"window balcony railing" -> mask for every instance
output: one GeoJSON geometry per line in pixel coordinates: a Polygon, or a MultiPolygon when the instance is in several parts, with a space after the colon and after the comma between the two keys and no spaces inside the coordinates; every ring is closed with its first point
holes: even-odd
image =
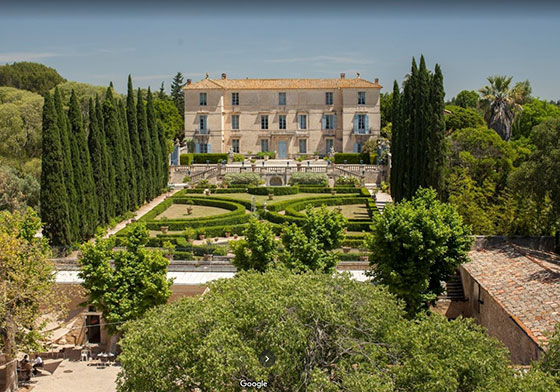
{"type": "Polygon", "coordinates": [[[372,134],[372,128],[359,128],[353,130],[353,134],[358,135],[368,135],[372,134]]]}
{"type": "Polygon", "coordinates": [[[194,132],[194,136],[197,137],[208,137],[210,134],[210,129],[208,128],[201,129],[197,128],[195,128],[194,132]]]}

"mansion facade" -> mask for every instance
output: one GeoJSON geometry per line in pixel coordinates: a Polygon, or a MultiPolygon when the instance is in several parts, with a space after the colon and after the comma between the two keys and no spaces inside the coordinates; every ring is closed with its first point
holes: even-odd
{"type": "Polygon", "coordinates": [[[357,78],[346,78],[344,73],[337,79],[229,79],[223,73],[220,80],[206,78],[194,83],[189,79],[183,88],[185,101],[185,136],[194,140],[196,153],[228,153],[255,154],[259,152],[275,152],[277,158],[283,159],[316,154],[323,156],[332,152],[360,152],[363,145],[369,138],[380,136],[380,86],[377,79],[373,82],[361,79],[358,73],[357,78]]]}

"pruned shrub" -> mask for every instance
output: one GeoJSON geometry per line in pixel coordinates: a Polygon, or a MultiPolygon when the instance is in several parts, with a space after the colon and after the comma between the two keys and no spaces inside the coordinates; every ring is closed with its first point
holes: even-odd
{"type": "Polygon", "coordinates": [[[189,166],[192,164],[193,158],[193,154],[191,153],[187,154],[180,154],[180,165],[185,165],[189,166]]]}
{"type": "Polygon", "coordinates": [[[213,164],[222,163],[220,162],[226,161],[227,163],[228,158],[228,154],[226,153],[197,153],[193,154],[193,163],[198,164],[207,164],[205,163],[213,164]]]}
{"type": "Polygon", "coordinates": [[[255,186],[260,184],[262,180],[259,174],[251,172],[247,172],[243,173],[227,173],[224,177],[224,183],[231,185],[241,185],[239,184],[248,185],[253,185],[255,186]]]}
{"type": "Polygon", "coordinates": [[[336,178],[335,182],[335,186],[356,186],[360,185],[360,181],[357,177],[351,176],[340,176],[336,178]]]}
{"type": "Polygon", "coordinates": [[[328,176],[324,173],[318,173],[308,172],[310,173],[302,172],[296,172],[291,175],[289,183],[291,185],[301,184],[304,185],[319,185],[326,186],[328,182],[328,176]]]}

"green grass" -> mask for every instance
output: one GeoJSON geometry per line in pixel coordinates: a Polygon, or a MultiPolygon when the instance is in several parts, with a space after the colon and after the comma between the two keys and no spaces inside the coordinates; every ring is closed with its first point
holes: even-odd
{"type": "Polygon", "coordinates": [[[225,209],[215,207],[199,205],[176,204],[172,204],[163,212],[155,218],[159,220],[164,217],[170,219],[176,219],[195,218],[206,217],[228,213],[230,211],[225,209]],[[187,214],[187,209],[189,206],[192,207],[192,214],[187,214]]]}
{"type": "Polygon", "coordinates": [[[343,216],[349,219],[369,219],[368,210],[365,204],[350,204],[352,205],[332,206],[327,206],[327,209],[331,210],[335,210],[341,207],[341,212],[343,216]]]}
{"type": "Polygon", "coordinates": [[[281,201],[288,200],[293,200],[307,198],[316,197],[320,197],[324,198],[329,197],[336,197],[329,194],[323,193],[301,193],[290,195],[274,196],[273,200],[268,200],[268,195],[252,195],[247,193],[232,193],[228,194],[223,194],[215,195],[221,198],[226,198],[230,199],[234,201],[239,200],[251,201],[252,196],[254,196],[256,204],[262,204],[266,202],[270,204],[281,201]]]}

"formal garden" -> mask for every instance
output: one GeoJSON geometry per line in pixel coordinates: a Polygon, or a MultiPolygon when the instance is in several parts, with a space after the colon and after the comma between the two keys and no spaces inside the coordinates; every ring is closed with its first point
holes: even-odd
{"type": "MultiPolygon", "coordinates": [[[[367,256],[363,251],[365,234],[371,231],[372,217],[379,212],[375,205],[375,199],[367,189],[347,180],[340,181],[333,187],[327,187],[326,175],[319,173],[305,173],[301,176],[292,176],[291,185],[283,187],[269,187],[259,185],[261,179],[253,173],[236,173],[227,175],[219,186],[201,182],[179,191],[167,198],[138,220],[145,224],[150,234],[148,246],[163,249],[176,260],[195,260],[212,256],[224,256],[230,253],[229,243],[242,237],[253,214],[261,220],[270,223],[276,235],[280,235],[285,224],[294,223],[299,226],[306,217],[306,209],[324,206],[330,210],[335,210],[347,219],[345,238],[340,249],[335,250],[340,260],[365,260],[367,256]]],[[[117,238],[122,240],[135,224],[134,222],[117,233],[117,238]]]]}

